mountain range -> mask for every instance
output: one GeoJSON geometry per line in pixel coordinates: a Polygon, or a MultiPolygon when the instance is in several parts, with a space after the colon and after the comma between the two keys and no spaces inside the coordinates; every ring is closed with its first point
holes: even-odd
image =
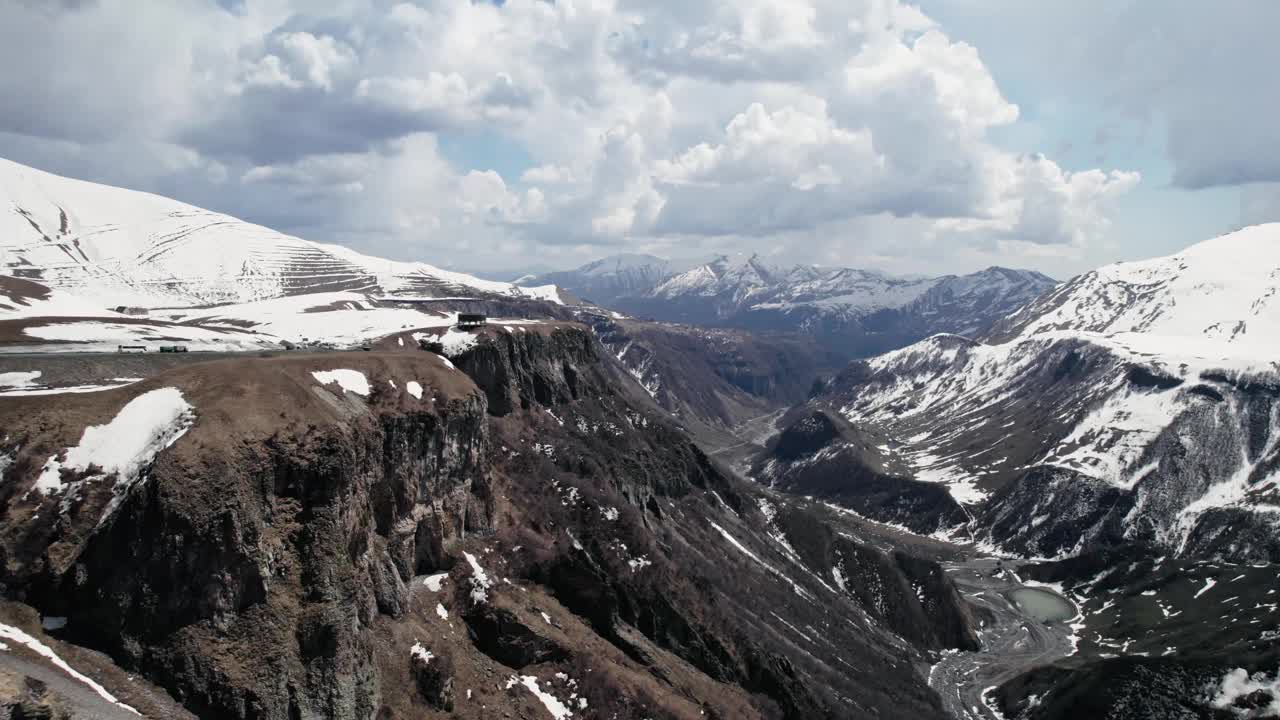
{"type": "Polygon", "coordinates": [[[1212,718],[1270,718],[1280,711],[1280,628],[1275,585],[1280,539],[1280,224],[1249,227],[1162,258],[1107,266],[1060,284],[1036,273],[995,268],[965,276],[899,279],[868,270],[774,265],[756,256],[680,264],[645,256],[613,257],[566,275],[496,282],[303,240],[154,195],[76,181],[0,161],[0,684],[0,716],[92,718],[702,718],[1212,718]],[[484,328],[457,328],[459,312],[488,313],[484,328]]]}
{"type": "Polygon", "coordinates": [[[845,357],[864,357],[902,346],[937,332],[978,335],[1004,316],[1056,285],[1055,281],[1037,272],[994,267],[969,275],[926,278],[897,278],[877,271],[804,265],[778,265],[758,256],[718,256],[704,262],[673,262],[647,255],[619,255],[599,260],[574,270],[523,279],[532,284],[553,283],[576,296],[628,314],[664,321],[766,332],[802,333],[845,357]]]}
{"type": "MultiPolygon", "coordinates": [[[[1280,224],[1255,226],[1195,245],[1171,257],[1107,266],[1078,277],[1013,313],[978,338],[943,334],[847,367],[793,418],[799,425],[780,437],[791,440],[762,461],[760,470],[772,483],[853,495],[852,502],[865,503],[855,483],[832,483],[831,472],[853,478],[852,469],[881,478],[897,477],[914,497],[928,495],[929,531],[962,528],[1014,552],[1043,558],[1077,554],[1092,546],[1138,542],[1170,554],[1280,562],[1280,363],[1275,338],[1280,337],[1280,224]],[[927,483],[947,488],[948,497],[929,492],[927,483]]],[[[905,521],[911,513],[899,505],[886,512],[905,521]]]]}

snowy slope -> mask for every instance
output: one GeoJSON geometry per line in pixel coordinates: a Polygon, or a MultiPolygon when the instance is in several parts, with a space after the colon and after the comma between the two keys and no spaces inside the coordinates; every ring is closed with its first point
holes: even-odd
{"type": "Polygon", "coordinates": [[[458,295],[504,295],[558,301],[555,287],[524,288],[508,283],[487,281],[424,264],[390,261],[365,256],[346,248],[311,242],[155,195],[69,179],[0,159],[0,273],[37,280],[49,287],[91,299],[103,306],[188,306],[250,301],[317,292],[351,291],[382,295],[423,296],[458,295]]]}
{"type": "Polygon", "coordinates": [[[1007,299],[1010,311],[1056,284],[1052,279],[1031,271],[992,268],[965,276],[950,275],[932,278],[898,278],[873,270],[807,265],[779,266],[754,255],[747,257],[722,256],[669,279],[654,289],[651,296],[673,300],[696,297],[718,298],[734,311],[755,310],[784,310],[808,307],[857,315],[865,315],[888,309],[908,309],[917,304],[935,314],[949,301],[980,298],[1007,299]]]}
{"type": "Polygon", "coordinates": [[[987,332],[993,323],[1057,285],[1052,279],[1032,271],[992,268],[968,275],[927,278],[900,278],[869,270],[808,265],[780,266],[756,256],[721,257],[672,277],[645,294],[620,298],[614,307],[634,315],[699,325],[806,334],[843,357],[864,357],[902,347],[937,332],[948,332],[976,336],[987,332]]]}
{"type": "Polygon", "coordinates": [[[1028,306],[995,329],[992,336],[1003,338],[1060,330],[1085,331],[1115,338],[1153,351],[1176,350],[1224,358],[1250,357],[1262,362],[1277,355],[1276,330],[1280,328],[1280,223],[1254,226],[1197,244],[1171,257],[1108,266],[1075,279],[1028,306]]]}
{"type": "Polygon", "coordinates": [[[945,483],[959,501],[983,506],[991,538],[1030,554],[1053,555],[1080,549],[1092,539],[1122,537],[1155,543],[1175,551],[1262,556],[1280,555],[1280,340],[1280,225],[1263,225],[1210,240],[1171,257],[1109,266],[1076,279],[1000,323],[984,343],[956,336],[939,335],[850,367],[818,400],[856,424],[876,428],[899,442],[883,452],[911,467],[916,478],[945,483]]]}

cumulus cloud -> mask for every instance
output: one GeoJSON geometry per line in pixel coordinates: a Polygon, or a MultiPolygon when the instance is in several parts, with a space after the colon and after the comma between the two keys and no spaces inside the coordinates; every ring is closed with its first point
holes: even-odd
{"type": "Polygon", "coordinates": [[[1018,123],[1021,110],[1003,95],[977,48],[955,40],[927,14],[898,0],[593,1],[585,2],[426,0],[417,3],[352,0],[327,9],[297,0],[234,3],[188,0],[144,8],[119,0],[103,1],[53,13],[22,5],[0,8],[0,93],[0,152],[20,160],[47,160],[49,169],[160,191],[321,240],[337,240],[398,257],[422,257],[442,263],[461,250],[475,257],[585,256],[619,244],[649,249],[745,245],[768,252],[796,243],[812,259],[876,257],[874,232],[938,250],[1012,243],[1020,247],[1083,247],[1106,229],[1111,205],[1139,181],[1136,173],[1100,169],[1068,171],[1047,157],[1014,154],[991,140],[992,130],[1018,123]],[[465,151],[444,153],[441,142],[474,143],[497,137],[518,154],[505,168],[472,164],[465,151]],[[92,158],[102,148],[118,148],[119,168],[92,158]]]}
{"type": "Polygon", "coordinates": [[[242,87],[233,87],[233,92],[244,87],[280,87],[294,90],[309,87],[332,92],[335,75],[349,70],[356,62],[357,58],[351,47],[331,36],[317,36],[307,32],[282,32],[269,37],[262,55],[248,64],[242,73],[242,87]]]}

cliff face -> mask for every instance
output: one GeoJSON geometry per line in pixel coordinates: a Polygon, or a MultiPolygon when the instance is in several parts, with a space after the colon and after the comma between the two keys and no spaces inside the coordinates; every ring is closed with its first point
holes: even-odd
{"type": "Polygon", "coordinates": [[[490,328],[449,359],[394,341],[378,352],[255,358],[191,364],[125,388],[86,395],[6,399],[0,410],[3,428],[0,542],[5,594],[65,623],[50,632],[65,640],[103,651],[123,667],[153,680],[198,717],[273,718],[543,717],[555,702],[577,717],[841,717],[869,713],[941,717],[939,702],[915,670],[930,649],[972,646],[972,618],[935,563],[882,553],[837,535],[803,510],[769,504],[756,489],[721,472],[581,326],[545,322],[520,329],[490,328]],[[127,461],[111,449],[135,448],[127,461]]]}
{"type": "MultiPolygon", "coordinates": [[[[489,332],[484,335],[483,341],[452,359],[456,366],[474,380],[488,398],[490,413],[499,416],[508,415],[517,409],[528,410],[535,405],[554,406],[578,400],[583,389],[578,375],[598,362],[597,348],[590,335],[573,326],[547,325],[520,326],[519,332],[489,332]]],[[[610,393],[615,392],[608,384],[596,383],[595,391],[610,393]]]]}
{"type": "Polygon", "coordinates": [[[46,491],[23,488],[57,446],[74,445],[78,418],[104,415],[132,389],[58,403],[23,402],[10,409],[5,427],[26,415],[16,439],[17,454],[5,485],[4,582],[23,601],[67,620],[66,637],[97,648],[154,678],[197,714],[238,717],[370,717],[378,710],[380,690],[368,631],[375,616],[402,614],[408,597],[404,580],[442,567],[446,548],[468,533],[492,525],[487,490],[485,399],[470,383],[427,358],[377,358],[332,356],[212,364],[162,378],[167,388],[177,388],[194,409],[195,421],[127,492],[125,472],[90,478],[78,486],[46,491]],[[343,366],[366,376],[372,387],[366,398],[317,383],[311,372],[328,370],[343,366]],[[404,384],[413,379],[432,388],[433,395],[419,400],[403,392],[404,384]]]}

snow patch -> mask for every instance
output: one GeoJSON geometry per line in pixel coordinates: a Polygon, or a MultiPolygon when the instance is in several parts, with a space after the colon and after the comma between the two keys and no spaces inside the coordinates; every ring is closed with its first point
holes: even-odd
{"type": "Polygon", "coordinates": [[[42,371],[18,371],[10,372],[0,373],[0,389],[13,389],[33,387],[36,386],[35,379],[41,376],[42,371]]]}
{"type": "Polygon", "coordinates": [[[1198,598],[1205,593],[1210,589],[1216,585],[1217,581],[1213,578],[1207,578],[1205,586],[1198,590],[1193,597],[1194,600],[1198,598]]]}
{"type": "Polygon", "coordinates": [[[518,676],[512,675],[505,686],[509,689],[520,683],[540,700],[555,720],[565,720],[572,717],[572,711],[553,695],[540,689],[537,678],[533,676],[518,676]]]}
{"type": "Polygon", "coordinates": [[[421,660],[424,665],[429,664],[432,659],[434,659],[434,655],[419,642],[415,642],[410,651],[411,657],[421,660]]]}
{"type": "Polygon", "coordinates": [[[406,385],[406,391],[416,399],[421,400],[423,393],[423,389],[420,383],[416,381],[409,381],[406,385]]]}
{"type": "Polygon", "coordinates": [[[344,390],[367,397],[370,392],[370,385],[366,376],[360,371],[348,369],[337,369],[328,371],[315,371],[311,373],[317,382],[323,385],[338,383],[344,390]]]}
{"type": "Polygon", "coordinates": [[[450,357],[455,357],[469,350],[477,344],[478,336],[472,333],[458,330],[451,326],[440,331],[435,331],[428,333],[417,333],[413,335],[414,339],[420,341],[424,339],[440,343],[443,349],[443,355],[450,357]]]}
{"type": "Polygon", "coordinates": [[[50,387],[33,386],[29,388],[24,388],[0,390],[0,396],[43,396],[48,395],[92,393],[121,388],[138,382],[142,379],[115,379],[111,384],[50,387]]]}
{"type": "Polygon", "coordinates": [[[86,480],[75,481],[65,488],[61,482],[61,470],[81,472],[94,468],[100,469],[104,475],[115,475],[117,479],[113,489],[115,495],[104,510],[100,522],[112,514],[142,471],[160,451],[170,446],[186,432],[194,421],[194,411],[177,388],[165,387],[144,393],[131,399],[108,424],[86,427],[77,446],[65,450],[62,461],[55,455],[47,460],[34,487],[48,496],[69,489],[68,499],[86,480]]]}
{"type": "Polygon", "coordinates": [[[471,583],[472,587],[470,595],[473,602],[478,603],[487,601],[488,597],[487,595],[488,591],[493,585],[492,581],[474,555],[464,552],[464,556],[472,569],[471,583]]]}
{"type": "Polygon", "coordinates": [[[727,531],[719,525],[713,522],[708,523],[716,530],[732,545],[739,551],[769,571],[790,584],[797,595],[807,597],[811,595],[784,573],[775,568],[742,544],[727,531]]]}
{"type": "Polygon", "coordinates": [[[1224,675],[1211,702],[1211,706],[1216,709],[1227,709],[1240,717],[1275,717],[1280,715],[1280,670],[1271,678],[1261,672],[1250,675],[1244,668],[1235,668],[1224,675]],[[1271,699],[1268,705],[1252,711],[1233,706],[1236,700],[1258,692],[1268,693],[1271,699]]]}

